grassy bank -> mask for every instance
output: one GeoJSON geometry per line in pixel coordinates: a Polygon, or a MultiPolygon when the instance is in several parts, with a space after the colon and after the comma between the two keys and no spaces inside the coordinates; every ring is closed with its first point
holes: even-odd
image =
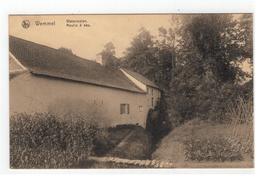
{"type": "Polygon", "coordinates": [[[246,102],[240,99],[236,104],[230,107],[228,117],[225,123],[214,123],[214,121],[201,121],[197,119],[187,122],[173,130],[169,135],[164,138],[158,146],[157,150],[153,154],[151,158],[161,160],[168,160],[175,163],[180,167],[221,167],[221,163],[225,167],[248,167],[253,167],[254,154],[253,135],[253,106],[251,101],[246,102]]]}

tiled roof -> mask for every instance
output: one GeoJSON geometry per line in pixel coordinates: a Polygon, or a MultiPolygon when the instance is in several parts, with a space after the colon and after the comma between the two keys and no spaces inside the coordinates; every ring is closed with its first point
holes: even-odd
{"type": "Polygon", "coordinates": [[[84,59],[74,55],[64,53],[56,49],[52,48],[29,41],[19,38],[13,36],[9,36],[9,48],[11,53],[19,60],[21,64],[25,67],[32,73],[38,75],[45,75],[51,77],[59,78],[103,86],[121,89],[134,92],[145,93],[140,89],[130,80],[118,69],[116,69],[105,67],[93,61],[84,59]]]}

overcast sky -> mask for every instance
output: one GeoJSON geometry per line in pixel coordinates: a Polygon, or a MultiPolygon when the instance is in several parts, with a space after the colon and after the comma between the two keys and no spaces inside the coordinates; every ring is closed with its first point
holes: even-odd
{"type": "Polygon", "coordinates": [[[89,59],[95,59],[97,54],[103,49],[104,44],[110,41],[116,46],[116,56],[121,57],[128,46],[129,48],[132,38],[137,34],[139,29],[143,27],[150,31],[153,35],[157,35],[158,31],[158,28],[162,26],[167,28],[171,26],[171,15],[68,15],[58,15],[54,16],[9,16],[9,33],[14,36],[49,46],[55,48],[63,47],[70,48],[76,54],[81,57],[89,59]],[[86,20],[90,26],[88,27],[70,27],[66,26],[66,20],[86,20]],[[47,22],[51,22],[55,21],[55,25],[48,25],[36,26],[34,21],[47,22]],[[23,20],[30,20],[30,27],[26,28],[21,27],[23,20]]]}

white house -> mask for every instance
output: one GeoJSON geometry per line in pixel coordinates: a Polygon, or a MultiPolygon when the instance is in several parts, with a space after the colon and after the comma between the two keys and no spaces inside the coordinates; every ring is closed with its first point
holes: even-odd
{"type": "Polygon", "coordinates": [[[78,57],[74,55],[65,53],[55,49],[15,37],[9,36],[9,48],[10,52],[9,56],[10,74],[10,114],[18,113],[51,112],[60,115],[73,114],[90,116],[85,119],[96,120],[103,126],[114,126],[120,124],[138,124],[145,127],[147,115],[149,110],[154,108],[161,95],[158,86],[151,81],[139,74],[126,69],[113,69],[105,67],[98,63],[78,57]]]}

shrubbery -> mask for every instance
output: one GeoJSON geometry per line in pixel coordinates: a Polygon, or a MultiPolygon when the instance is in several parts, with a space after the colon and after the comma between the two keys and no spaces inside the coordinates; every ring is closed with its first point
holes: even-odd
{"type": "Polygon", "coordinates": [[[186,160],[199,161],[227,161],[242,160],[242,156],[240,152],[240,145],[238,144],[232,143],[232,139],[227,138],[219,136],[220,137],[209,138],[205,138],[195,139],[193,138],[185,142],[185,158],[186,160]]]}
{"type": "Polygon", "coordinates": [[[236,103],[231,104],[228,108],[228,112],[226,116],[228,117],[229,123],[228,121],[228,126],[232,128],[232,135],[236,141],[240,143],[241,145],[241,152],[246,155],[247,155],[251,158],[254,158],[254,140],[253,111],[254,107],[253,104],[253,100],[252,93],[250,97],[250,94],[247,98],[247,99],[239,97],[236,103]]]}
{"type": "Polygon", "coordinates": [[[27,114],[18,114],[11,116],[10,121],[10,167],[13,168],[71,168],[77,166],[78,162],[87,157],[91,152],[93,148],[93,140],[99,132],[97,125],[84,121],[84,117],[74,117],[68,121],[62,121],[62,119],[47,113],[36,113],[31,115],[27,114]]]}
{"type": "Polygon", "coordinates": [[[230,130],[229,134],[210,137],[197,137],[196,139],[193,137],[185,142],[185,154],[186,160],[190,160],[201,161],[205,160],[212,161],[226,161],[241,160],[246,157],[252,159],[254,158],[254,151],[253,128],[253,98],[244,99],[240,97],[235,103],[229,104],[226,108],[227,113],[225,115],[227,119],[225,124],[226,128],[230,130]]]}

